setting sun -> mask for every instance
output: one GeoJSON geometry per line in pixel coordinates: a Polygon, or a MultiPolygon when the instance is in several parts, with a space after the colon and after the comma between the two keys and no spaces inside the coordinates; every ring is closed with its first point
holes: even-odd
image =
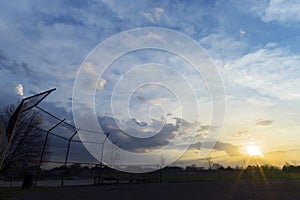
{"type": "Polygon", "coordinates": [[[247,147],[248,155],[251,156],[258,156],[263,157],[263,155],[259,148],[260,147],[254,146],[249,146],[247,147]]]}

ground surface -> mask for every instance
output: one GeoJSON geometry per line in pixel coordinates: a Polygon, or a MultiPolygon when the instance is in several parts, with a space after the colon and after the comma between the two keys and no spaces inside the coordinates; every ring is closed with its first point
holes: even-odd
{"type": "Polygon", "coordinates": [[[163,183],[135,184],[91,186],[76,186],[60,188],[42,191],[38,191],[23,193],[16,196],[13,200],[58,200],[79,200],[83,199],[94,200],[98,199],[109,200],[132,200],[136,199],[147,200],[158,200],[162,199],[166,200],[173,199],[251,199],[282,199],[286,200],[291,199],[300,199],[300,180],[286,179],[282,180],[270,180],[266,181],[260,180],[219,181],[194,182],[184,183],[163,183]]]}

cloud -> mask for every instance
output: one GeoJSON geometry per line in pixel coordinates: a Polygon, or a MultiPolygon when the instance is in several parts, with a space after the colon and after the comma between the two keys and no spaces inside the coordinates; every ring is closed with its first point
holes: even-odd
{"type": "Polygon", "coordinates": [[[0,2],[0,43],[2,48],[0,50],[0,79],[3,81],[12,81],[17,80],[26,86],[29,90],[40,91],[54,87],[58,88],[54,101],[65,101],[72,96],[72,89],[74,77],[69,74],[74,74],[85,57],[96,45],[107,37],[127,29],[128,23],[111,10],[109,5],[100,1],[88,1],[83,4],[76,2],[64,1],[49,3],[44,2],[38,4],[31,2],[25,2],[21,4],[16,4],[9,2],[0,2]],[[23,18],[27,20],[21,22],[23,18]]]}
{"type": "Polygon", "coordinates": [[[147,99],[145,97],[141,96],[137,96],[136,98],[141,101],[146,102],[147,102],[147,99]]]}
{"type": "Polygon", "coordinates": [[[151,13],[147,12],[146,14],[145,12],[141,14],[150,22],[154,23],[155,22],[153,17],[151,13]]]}
{"type": "MultiPolygon", "coordinates": [[[[73,115],[71,109],[72,109],[71,104],[68,104],[68,106],[64,105],[61,105],[56,102],[51,102],[47,100],[47,97],[46,99],[42,101],[39,105],[39,106],[48,111],[52,114],[60,118],[61,119],[66,119],[66,122],[73,124],[73,115]]],[[[53,126],[55,125],[54,123],[53,126]]],[[[49,128],[51,128],[50,126],[49,128]]]]}
{"type": "MultiPolygon", "coordinates": [[[[49,156],[49,160],[59,161],[64,162],[65,157],[65,153],[67,149],[68,142],[51,134],[49,134],[49,145],[48,150],[51,152],[49,156]]],[[[96,163],[97,161],[88,151],[82,142],[72,142],[69,154],[69,162],[83,162],[88,163],[88,162],[92,163],[96,163]]],[[[75,139],[78,140],[74,137],[73,140],[75,139]]],[[[60,135],[59,132],[58,135],[60,135]]],[[[45,164],[47,163],[46,161],[45,164]]]]}
{"type": "MultiPolygon", "coordinates": [[[[220,151],[224,151],[230,156],[239,156],[240,154],[239,147],[229,143],[225,143],[217,141],[213,148],[214,149],[220,151]]],[[[194,143],[194,144],[190,146],[190,149],[201,149],[202,145],[204,147],[206,146],[202,144],[204,143],[199,142],[198,143],[194,143]]]]}
{"type": "Polygon", "coordinates": [[[170,99],[166,98],[156,98],[148,100],[149,103],[152,104],[161,104],[162,102],[166,102],[170,99]]]}
{"type": "MultiPolygon", "coordinates": [[[[234,38],[232,35],[228,36],[224,33],[212,33],[204,37],[199,40],[200,44],[207,48],[207,49],[212,57],[217,58],[221,58],[226,59],[238,56],[243,54],[244,51],[247,46],[247,43],[243,40],[234,38]]],[[[240,37],[245,35],[247,33],[243,30],[241,33],[241,29],[239,33],[240,37]]]]}
{"type": "Polygon", "coordinates": [[[236,146],[229,143],[227,143],[217,142],[214,148],[214,149],[222,151],[224,151],[230,156],[236,156],[240,155],[239,147],[236,146]]]}
{"type": "MultiPolygon", "coordinates": [[[[249,53],[226,63],[224,66],[224,70],[222,73],[224,79],[231,84],[235,84],[245,88],[248,88],[264,96],[267,96],[282,100],[293,100],[299,99],[300,77],[299,79],[300,71],[299,67],[300,63],[300,56],[291,54],[286,48],[274,47],[267,45],[265,47],[249,53]]],[[[242,93],[246,94],[246,90],[242,93]]]]}
{"type": "Polygon", "coordinates": [[[97,89],[100,90],[106,85],[106,80],[102,78],[98,81],[97,85],[97,89]]]}
{"type": "Polygon", "coordinates": [[[267,22],[268,22],[276,21],[286,25],[286,22],[299,22],[300,20],[300,12],[299,14],[300,7],[300,3],[299,1],[291,0],[271,0],[267,1],[266,0],[262,1],[249,1],[245,3],[243,1],[243,9],[249,11],[249,10],[261,18],[262,21],[267,22]]]}
{"type": "MultiPolygon", "coordinates": [[[[1,10],[0,15],[0,40],[1,46],[6,48],[0,50],[4,51],[5,57],[0,56],[4,64],[0,64],[1,69],[18,80],[31,90],[38,91],[51,87],[62,88],[56,91],[56,101],[63,101],[71,96],[74,76],[72,76],[89,51],[106,38],[122,31],[151,25],[152,21],[160,27],[166,27],[185,32],[185,30],[192,30],[193,34],[198,34],[203,22],[210,24],[210,20],[203,19],[208,8],[211,9],[215,3],[197,3],[197,5],[180,3],[180,2],[171,3],[165,2],[139,2],[128,4],[127,2],[101,1],[91,1],[85,3],[81,3],[73,1],[64,1],[54,2],[50,4],[45,2],[37,4],[32,2],[27,2],[20,4],[16,4],[9,2],[1,2],[0,5],[1,10]],[[144,10],[149,19],[147,22],[141,15],[144,10]],[[185,15],[186,13],[193,13],[198,16],[185,15]],[[26,22],[21,21],[26,18],[26,22]],[[176,10],[179,12],[172,12],[176,10]]],[[[12,79],[11,76],[7,77],[3,74],[0,78],[12,79]]],[[[110,79],[105,79],[108,84],[110,79]]]]}
{"type": "Polygon", "coordinates": [[[11,59],[10,59],[0,52],[0,70],[6,70],[15,75],[22,75],[31,76],[35,73],[34,72],[31,68],[28,63],[24,62],[19,62],[15,60],[11,59]]]}
{"type": "Polygon", "coordinates": [[[138,125],[141,126],[146,126],[149,125],[145,122],[142,122],[134,118],[132,118],[132,121],[138,125]]]}
{"type": "Polygon", "coordinates": [[[240,28],[239,33],[240,37],[244,37],[247,33],[245,30],[241,29],[240,28]]]}
{"type": "Polygon", "coordinates": [[[21,96],[25,95],[24,94],[23,92],[23,88],[22,84],[18,84],[15,88],[16,93],[20,95],[21,96]]]}
{"type": "Polygon", "coordinates": [[[22,99],[22,98],[23,97],[16,93],[16,87],[15,83],[10,82],[6,83],[2,83],[0,86],[1,90],[0,95],[1,102],[0,100],[0,110],[1,110],[6,106],[10,104],[15,104],[22,99]]]}
{"type": "Polygon", "coordinates": [[[269,125],[273,124],[274,121],[270,120],[263,120],[261,119],[256,121],[255,125],[260,126],[271,126],[269,125]]]}
{"type": "Polygon", "coordinates": [[[162,14],[163,12],[164,14],[164,9],[162,8],[157,7],[155,8],[154,8],[150,11],[152,12],[143,12],[142,14],[149,22],[154,23],[160,20],[160,18],[162,14]]]}
{"type": "Polygon", "coordinates": [[[159,20],[162,13],[164,13],[164,9],[162,8],[154,8],[153,10],[153,14],[157,20],[159,20]]]}
{"type": "Polygon", "coordinates": [[[83,66],[82,67],[83,72],[88,73],[86,74],[95,75],[93,74],[97,73],[97,69],[93,63],[89,62],[85,62],[83,66]]]}
{"type": "Polygon", "coordinates": [[[147,99],[146,97],[141,96],[137,96],[136,98],[141,101],[149,103],[154,105],[155,104],[160,104],[164,102],[166,102],[170,99],[164,97],[158,98],[151,98],[147,99]]]}
{"type": "Polygon", "coordinates": [[[151,137],[147,138],[142,138],[134,137],[128,134],[130,131],[130,134],[138,135],[143,134],[143,131],[147,131],[146,124],[148,128],[155,124],[154,120],[152,124],[148,124],[145,122],[141,122],[137,119],[133,119],[134,125],[138,122],[137,126],[133,126],[131,122],[132,118],[125,121],[118,121],[118,119],[106,116],[103,116],[98,119],[102,129],[105,132],[110,132],[109,138],[112,142],[119,146],[119,147],[128,151],[137,152],[144,152],[148,151],[152,149],[159,149],[164,146],[168,144],[170,140],[174,138],[177,131],[179,131],[179,127],[175,125],[171,124],[165,124],[161,130],[155,135],[151,137]],[[120,122],[126,125],[125,126],[119,127],[120,122]],[[125,130],[121,129],[126,126],[125,130]]]}

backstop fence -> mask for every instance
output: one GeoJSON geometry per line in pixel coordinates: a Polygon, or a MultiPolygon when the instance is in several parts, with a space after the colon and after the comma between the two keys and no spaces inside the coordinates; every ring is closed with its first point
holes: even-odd
{"type": "MultiPolygon", "coordinates": [[[[23,99],[16,109],[12,114],[6,127],[4,135],[8,136],[2,143],[6,144],[0,149],[1,157],[0,170],[5,164],[9,156],[17,156],[8,154],[15,148],[16,137],[24,137],[25,133],[17,127],[24,126],[29,126],[40,136],[38,157],[30,158],[23,158],[23,162],[32,164],[19,166],[17,164],[11,165],[9,171],[1,175],[1,178],[9,181],[5,183],[16,186],[21,184],[22,178],[31,176],[31,183],[35,186],[39,186],[43,185],[48,186],[83,185],[99,184],[121,182],[134,182],[157,181],[161,180],[160,168],[159,164],[148,166],[143,167],[157,170],[151,173],[135,174],[126,173],[106,167],[102,162],[92,157],[84,147],[84,143],[91,143],[99,146],[99,153],[102,154],[105,141],[98,142],[85,140],[80,138],[78,132],[81,131],[81,134],[106,134],[89,130],[80,130],[80,127],[75,127],[72,122],[58,116],[45,109],[41,106],[41,102],[56,89],[52,89],[23,99]],[[20,116],[24,113],[33,111],[38,113],[42,121],[39,125],[30,124],[30,120],[25,121],[20,116]]],[[[25,145],[21,141],[17,145],[25,145]]],[[[127,166],[117,166],[121,168],[127,166]]],[[[129,166],[133,168],[136,166],[129,166]]]]}

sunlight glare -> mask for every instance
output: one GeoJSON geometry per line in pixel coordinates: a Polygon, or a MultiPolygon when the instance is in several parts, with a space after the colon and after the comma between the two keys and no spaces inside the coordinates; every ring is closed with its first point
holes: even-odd
{"type": "Polygon", "coordinates": [[[251,156],[256,156],[263,157],[263,155],[259,148],[260,147],[254,146],[249,146],[247,147],[248,155],[251,156]]]}

